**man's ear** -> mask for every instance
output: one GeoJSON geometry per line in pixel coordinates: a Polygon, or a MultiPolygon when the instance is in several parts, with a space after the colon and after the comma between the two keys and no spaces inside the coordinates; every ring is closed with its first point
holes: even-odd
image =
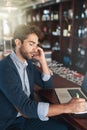
{"type": "Polygon", "coordinates": [[[16,47],[20,48],[21,44],[21,40],[17,39],[15,39],[15,41],[16,47]]]}

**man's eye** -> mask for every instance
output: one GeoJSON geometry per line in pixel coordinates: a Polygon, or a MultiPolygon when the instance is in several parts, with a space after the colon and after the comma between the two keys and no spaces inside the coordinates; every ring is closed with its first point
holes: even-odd
{"type": "Polygon", "coordinates": [[[31,43],[28,44],[31,46],[33,46],[33,44],[31,43]]]}

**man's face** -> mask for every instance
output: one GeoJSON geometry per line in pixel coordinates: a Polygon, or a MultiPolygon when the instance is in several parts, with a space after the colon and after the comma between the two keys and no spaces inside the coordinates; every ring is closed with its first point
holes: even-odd
{"type": "Polygon", "coordinates": [[[27,39],[25,39],[23,43],[22,42],[21,46],[19,50],[21,55],[24,59],[30,59],[36,54],[37,50],[38,43],[38,39],[37,35],[33,33],[33,34],[28,35],[27,39]]]}

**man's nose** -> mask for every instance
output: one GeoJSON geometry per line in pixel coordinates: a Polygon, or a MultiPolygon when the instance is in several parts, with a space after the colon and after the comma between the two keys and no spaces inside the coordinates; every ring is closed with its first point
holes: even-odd
{"type": "Polygon", "coordinates": [[[37,51],[38,46],[36,44],[33,49],[36,53],[37,51]]]}

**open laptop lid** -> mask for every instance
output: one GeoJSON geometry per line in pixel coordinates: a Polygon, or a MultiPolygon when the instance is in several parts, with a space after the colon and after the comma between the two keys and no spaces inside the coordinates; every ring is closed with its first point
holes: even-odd
{"type": "Polygon", "coordinates": [[[83,80],[81,87],[81,89],[87,97],[87,71],[86,73],[83,80]]]}

